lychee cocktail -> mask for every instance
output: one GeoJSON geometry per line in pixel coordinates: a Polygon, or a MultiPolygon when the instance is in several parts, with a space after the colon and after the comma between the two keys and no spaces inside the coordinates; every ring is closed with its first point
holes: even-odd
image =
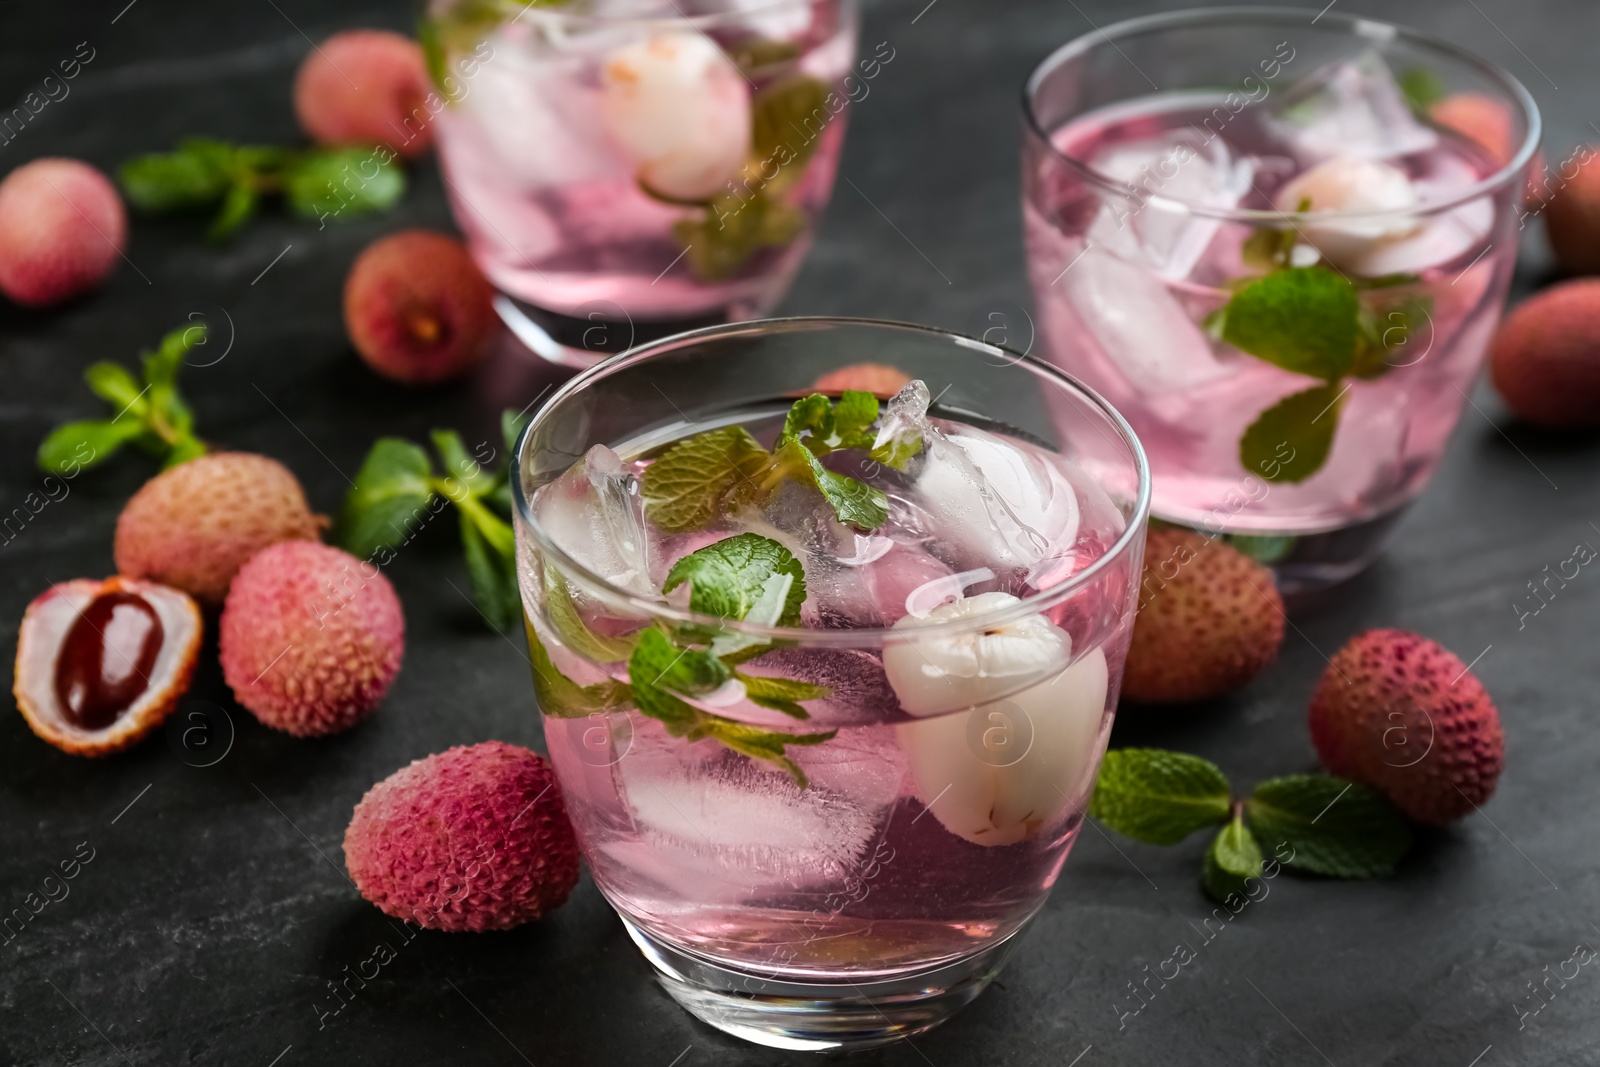
{"type": "Polygon", "coordinates": [[[481,268],[501,290],[538,308],[570,316],[659,321],[752,317],[775,305],[799,267],[812,227],[830,194],[850,103],[863,99],[892,48],[857,65],[857,14],[853,0],[782,0],[761,4],[570,0],[553,3],[433,0],[424,26],[436,78],[451,102],[435,120],[451,207],[481,268]]]}
{"type": "Polygon", "coordinates": [[[1430,478],[1470,392],[1502,307],[1516,252],[1516,221],[1539,122],[1528,93],[1504,72],[1404,31],[1363,20],[1229,9],[1134,20],[1064,46],[1039,67],[1028,84],[1024,211],[1030,271],[1048,358],[1093,386],[1126,415],[1150,456],[1157,517],[1234,537],[1273,565],[1289,588],[1321,585],[1347,576],[1369,562],[1394,522],[1430,478]]]}
{"type": "Polygon", "coordinates": [[[860,321],[782,320],[689,333],[617,358],[574,380],[538,414],[519,447],[518,560],[535,686],[551,757],[592,876],[677,1000],[715,1026],[770,1045],[818,1049],[863,1047],[929,1028],[972,999],[1000,968],[1013,937],[1042,905],[1080,828],[1112,717],[1134,611],[1148,483],[1137,442],[1104,402],[1044,365],[936,331],[860,321]],[[920,375],[891,395],[847,388],[885,377],[884,367],[840,370],[866,358],[920,375]]]}

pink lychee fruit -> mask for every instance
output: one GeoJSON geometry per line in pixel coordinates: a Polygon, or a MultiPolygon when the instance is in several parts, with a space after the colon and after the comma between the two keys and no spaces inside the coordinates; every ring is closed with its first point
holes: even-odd
{"type": "Polygon", "coordinates": [[[1516,416],[1547,428],[1576,430],[1600,426],[1600,279],[1582,279],[1563,283],[1537,294],[1517,307],[1504,321],[1491,347],[1491,377],[1497,391],[1516,416]]]}
{"type": "Polygon", "coordinates": [[[372,565],[336,548],[311,541],[284,541],[257,552],[237,573],[228,592],[220,622],[220,657],[225,679],[238,701],[267,726],[298,736],[319,736],[346,730],[368,716],[383,699],[400,668],[404,649],[404,620],[400,602],[388,580],[372,565]]]}
{"type": "Polygon", "coordinates": [[[377,30],[353,30],[336,34],[315,47],[302,63],[294,80],[294,108],[304,131],[315,141],[326,144],[386,144],[403,157],[414,158],[427,150],[432,142],[431,115],[424,102],[431,91],[422,52],[417,43],[397,33],[377,30]]]}
{"type": "Polygon", "coordinates": [[[856,390],[874,393],[882,397],[891,397],[911,381],[911,377],[898,368],[889,365],[876,363],[859,363],[838,368],[824,374],[815,381],[814,388],[827,393],[856,390]]]}
{"type": "Polygon", "coordinates": [[[414,230],[392,235],[368,247],[353,264],[344,290],[344,316],[349,339],[368,365],[383,376],[407,384],[433,383],[456,376],[478,362],[492,345],[500,323],[492,307],[493,290],[462,245],[450,237],[429,231],[414,230]]]}
{"type": "MultiPolygon", "coordinates": [[[[1511,107],[1505,102],[1483,94],[1465,92],[1449,95],[1429,107],[1429,116],[1437,123],[1476,143],[1495,164],[1503,166],[1511,161],[1519,147],[1511,107]]],[[[1542,154],[1536,152],[1529,166],[1524,198],[1529,205],[1537,203],[1543,179],[1544,164],[1542,154]]]]}
{"type": "Polygon", "coordinates": [[[388,915],[435,930],[480,932],[514,927],[540,918],[564,903],[579,878],[579,852],[558,784],[547,761],[528,749],[497,741],[458,747],[416,761],[375,785],[358,803],[344,838],[346,866],[361,895],[388,915]]]}
{"type": "Polygon", "coordinates": [[[1387,629],[1360,633],[1334,656],[1312,696],[1309,715],[1310,736],[1327,772],[1362,782],[1386,794],[1408,817],[1425,824],[1442,825],[1471,812],[1493,793],[1504,762],[1504,742],[1498,711],[1480,682],[1455,655],[1427,638],[1401,630],[1387,629]]]}
{"type": "Polygon", "coordinates": [[[40,307],[62,302],[100,284],[115,266],[126,240],[127,224],[125,208],[112,183],[99,171],[85,163],[71,159],[49,158],[34,161],[12,171],[0,184],[0,291],[19,304],[40,307]]]}

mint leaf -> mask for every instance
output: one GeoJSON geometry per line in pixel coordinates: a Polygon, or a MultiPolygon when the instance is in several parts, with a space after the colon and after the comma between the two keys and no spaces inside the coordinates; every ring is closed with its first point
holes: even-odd
{"type": "Polygon", "coordinates": [[[771,763],[787,772],[801,789],[808,787],[808,780],[802,769],[784,754],[787,745],[816,745],[832,739],[837,733],[837,729],[819,733],[799,735],[772,731],[716,716],[706,715],[699,731],[701,736],[712,737],[727,747],[755,759],[771,763]]]}
{"type": "Polygon", "coordinates": [[[799,44],[791,41],[752,37],[724,47],[726,54],[745,74],[752,74],[764,68],[797,59],[801,53],[799,44]]]}
{"type": "Polygon", "coordinates": [[[1240,462],[1246,470],[1259,475],[1269,482],[1300,483],[1322,468],[1331,449],[1343,401],[1343,388],[1335,383],[1316,387],[1288,396],[1263,413],[1246,430],[1240,441],[1240,462]]]}
{"type": "Polygon", "coordinates": [[[1445,96],[1445,88],[1440,76],[1430,68],[1417,66],[1406,69],[1398,75],[1397,82],[1403,96],[1414,111],[1425,116],[1429,109],[1445,96]]]}
{"type": "Polygon", "coordinates": [[[163,468],[169,468],[206,454],[207,450],[204,444],[192,436],[186,436],[177,441],[167,453],[163,463],[163,468]]]}
{"type": "Polygon", "coordinates": [[[872,448],[876,436],[868,431],[879,415],[879,402],[877,397],[868,391],[845,390],[836,404],[833,417],[834,424],[833,432],[838,448],[872,448]]]}
{"type": "Polygon", "coordinates": [[[631,691],[639,711],[663,722],[675,736],[687,736],[704,714],[682,700],[679,696],[700,697],[715,691],[732,677],[731,671],[711,653],[675,647],[659,629],[647,629],[641,633],[628,660],[631,691]]]}
{"type": "Polygon", "coordinates": [[[1412,847],[1412,834],[1402,815],[1386,798],[1365,786],[1328,775],[1308,774],[1276,778],[1260,783],[1245,808],[1250,827],[1265,847],[1275,851],[1285,843],[1293,850],[1293,857],[1283,862],[1308,871],[1343,878],[1371,878],[1389,874],[1412,847]]]}
{"type": "Polygon", "coordinates": [[[347,495],[335,533],[335,540],[343,549],[365,560],[379,550],[403,544],[426,518],[433,493],[430,483],[431,464],[427,454],[421,447],[403,439],[386,437],[375,442],[357,474],[354,485],[347,495]]]}
{"type": "Polygon", "coordinates": [[[205,235],[207,240],[219,243],[230,237],[254,216],[258,205],[258,194],[251,185],[240,183],[232,186],[225,195],[220,209],[208,227],[205,235]]]}
{"type": "Polygon", "coordinates": [[[1241,244],[1240,259],[1245,265],[1264,273],[1279,270],[1289,265],[1291,253],[1297,242],[1297,235],[1293,229],[1282,229],[1272,226],[1260,226],[1241,244]]]}
{"type": "Polygon", "coordinates": [[[431,440],[442,462],[445,478],[454,480],[465,488],[466,492],[475,496],[482,495],[491,489],[495,481],[495,475],[485,469],[468,452],[459,434],[453,430],[435,430],[430,433],[431,440]]]}
{"type": "Polygon", "coordinates": [[[316,150],[302,154],[285,168],[283,176],[285,198],[292,209],[301,216],[317,219],[325,217],[344,218],[385,210],[393,206],[404,193],[407,184],[404,172],[397,162],[381,162],[375,150],[363,146],[332,150],[316,150]]]}
{"type": "Polygon", "coordinates": [[[94,363],[84,371],[85,381],[93,392],[133,418],[136,422],[148,412],[148,402],[143,398],[144,389],[127,369],[119,364],[107,361],[94,363]]]}
{"type": "Polygon", "coordinates": [[[771,457],[742,426],[732,426],[697,434],[675,443],[644,470],[641,487],[647,518],[661,530],[672,534],[706,528],[720,515],[725,499],[744,483],[754,486],[752,479],[765,468],[771,457]]]}
{"type": "Polygon", "coordinates": [[[808,481],[820,491],[840,522],[865,532],[881,526],[888,519],[888,500],[882,491],[850,477],[827,470],[803,443],[792,439],[772,455],[777,469],[803,481],[808,481]]]}
{"type": "Polygon", "coordinates": [[[503,632],[511,628],[521,614],[520,594],[518,588],[514,557],[504,556],[491,546],[470,515],[463,511],[458,516],[465,558],[472,584],[474,601],[492,627],[503,632]]]}
{"type": "MultiPolygon", "coordinates": [[[[1372,310],[1363,309],[1359,319],[1360,339],[1351,370],[1353,376],[1364,379],[1374,379],[1399,366],[1409,365],[1425,357],[1430,341],[1433,302],[1429,296],[1408,296],[1393,302],[1384,302],[1372,310]],[[1418,350],[1413,353],[1404,351],[1412,345],[1418,350]]],[[[1401,276],[1407,280],[1397,284],[1410,284],[1415,276],[1401,276]]]]}
{"type": "Polygon", "coordinates": [[[518,442],[522,432],[532,418],[532,413],[516,412],[510,409],[503,409],[501,416],[501,426],[508,464],[508,470],[515,465],[515,459],[518,442]]]}
{"type": "Polygon", "coordinates": [[[1195,831],[1225,821],[1230,811],[1229,784],[1217,766],[1196,756],[1156,749],[1117,749],[1106,752],[1089,806],[1089,814],[1122,834],[1151,844],[1168,845],[1177,843],[1195,831]]]}
{"type": "Polygon", "coordinates": [[[86,420],[67,423],[56,428],[41,442],[36,458],[41,469],[54,474],[72,476],[81,470],[95,466],[114,455],[125,443],[144,432],[144,426],[138,421],[130,417],[117,420],[86,420]]]}
{"type": "Polygon", "coordinates": [[[1218,834],[1207,849],[1202,865],[1202,885],[1208,895],[1219,903],[1227,903],[1233,896],[1244,897],[1246,893],[1246,879],[1259,878],[1263,869],[1263,857],[1259,846],[1250,831],[1244,824],[1241,810],[1218,834]]]}
{"type": "Polygon", "coordinates": [[[791,552],[777,541],[752,533],[744,533],[721,540],[682,557],[670,569],[662,588],[663,593],[669,593],[686,581],[691,583],[690,608],[696,612],[744,621],[766,589],[769,579],[781,575],[790,579],[776,624],[790,626],[798,624],[806,590],[803,567],[791,552]]]}
{"type": "Polygon", "coordinates": [[[525,624],[532,666],[536,700],[542,713],[551,717],[572,718],[622,711],[631,705],[632,693],[626,684],[613,680],[582,687],[561,673],[554,665],[531,624],[525,624]]]}
{"type": "Polygon", "coordinates": [[[685,261],[694,275],[704,281],[724,280],[736,274],[760,248],[787,245],[800,235],[806,223],[805,213],[796,207],[774,198],[763,191],[746,198],[730,193],[720,194],[704,207],[699,218],[685,218],[673,223],[673,235],[686,249],[685,261]]]}
{"type": "Polygon", "coordinates": [[[191,210],[207,207],[222,199],[233,183],[229,167],[230,152],[218,142],[192,139],[181,144],[176,152],[146,154],[127,160],[118,168],[118,177],[124,193],[134,206],[147,211],[191,210]]]}
{"type": "Polygon", "coordinates": [[[764,164],[770,159],[779,166],[778,178],[782,177],[792,169],[795,176],[783,181],[782,185],[792,185],[817,148],[820,137],[808,136],[805,123],[809,118],[815,126],[819,112],[824,116],[829,115],[825,103],[829,91],[827,85],[818,79],[803,75],[795,75],[770,84],[755,95],[751,107],[752,131],[751,155],[764,164]]]}
{"type": "Polygon", "coordinates": [[[1354,286],[1334,272],[1319,266],[1281,270],[1250,282],[1238,291],[1226,305],[1221,339],[1253,355],[1289,371],[1334,381],[1349,371],[1357,345],[1359,304],[1354,286]]]}
{"type": "Polygon", "coordinates": [[[163,337],[156,351],[143,353],[143,373],[145,382],[154,389],[175,386],[178,374],[187,355],[196,347],[205,343],[209,330],[203,322],[172,330],[163,337]]]}
{"type": "Polygon", "coordinates": [[[778,440],[780,445],[791,439],[800,437],[807,430],[816,438],[826,438],[831,432],[833,424],[833,406],[828,397],[820,393],[813,393],[794,402],[787,413],[778,440]]]}
{"type": "Polygon", "coordinates": [[[794,718],[803,720],[810,718],[809,713],[799,706],[799,701],[827,698],[832,693],[831,688],[797,680],[777,677],[748,675],[735,671],[734,676],[744,684],[748,699],[760,706],[779,711],[794,718]]]}
{"type": "Polygon", "coordinates": [[[628,659],[635,643],[629,639],[603,636],[592,631],[584,622],[572,598],[570,590],[563,576],[548,562],[544,565],[542,579],[545,615],[563,644],[577,654],[595,663],[609,663],[628,659]]]}

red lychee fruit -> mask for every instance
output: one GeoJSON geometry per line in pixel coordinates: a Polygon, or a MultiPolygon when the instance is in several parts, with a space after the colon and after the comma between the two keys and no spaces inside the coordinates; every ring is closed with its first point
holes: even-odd
{"type": "Polygon", "coordinates": [[[267,726],[298,736],[319,736],[346,730],[368,716],[380,703],[400,669],[404,648],[404,621],[401,605],[391,585],[376,567],[338,549],[312,541],[284,541],[261,550],[240,569],[229,590],[220,621],[220,657],[225,679],[238,701],[267,726]]]}
{"type": "Polygon", "coordinates": [[[816,390],[829,393],[856,390],[873,393],[881,397],[891,397],[912,380],[910,376],[894,366],[875,363],[859,363],[835,369],[822,375],[813,385],[816,390]]]}
{"type": "Polygon", "coordinates": [[[1563,174],[1550,180],[1552,191],[1544,211],[1546,233],[1556,259],[1563,270],[1573,274],[1600,274],[1600,150],[1589,149],[1581,160],[1577,160],[1570,178],[1563,174]]]}
{"type": "Polygon", "coordinates": [[[540,918],[564,903],[579,878],[579,853],[557,781],[545,760],[530,750],[498,741],[453,748],[414,762],[375,785],[357,805],[343,841],[347,868],[361,895],[388,915],[436,930],[477,932],[510,928],[540,918]]]}
{"type": "Polygon", "coordinates": [[[458,375],[480,360],[492,343],[500,323],[492,307],[493,290],[460,242],[432,231],[414,230],[392,235],[368,247],[353,264],[344,291],[345,324],[352,344],[375,372],[408,385],[438,382],[458,375]]]}
{"type": "MultiPolygon", "coordinates": [[[[1510,162],[1520,145],[1515,141],[1515,127],[1512,108],[1505,102],[1483,94],[1464,92],[1450,95],[1429,107],[1429,116],[1438,124],[1476,143],[1495,164],[1502,166],[1510,162]]],[[[1530,206],[1537,203],[1543,180],[1543,156],[1536,152],[1530,164],[1523,200],[1530,206]]]]}
{"type": "Polygon", "coordinates": [[[1274,661],[1283,640],[1286,619],[1282,600],[1270,571],[1234,548],[1195,532],[1178,529],[1152,529],[1147,537],[1141,599],[1127,659],[1121,695],[1133,701],[1156,703],[1186,702],[1216,697],[1243,686],[1274,661]]]}
{"type": "Polygon", "coordinates": [[[104,756],[128,747],[162,724],[189,687],[200,649],[203,626],[198,605],[183,592],[150,582],[114,577],[102,581],[81,579],[58,583],[29,603],[20,629],[14,675],[14,694],[19,709],[34,734],[67,753],[88,756],[104,756]]]}
{"type": "Polygon", "coordinates": [[[85,163],[69,159],[50,158],[33,161],[11,172],[0,184],[0,291],[19,304],[38,307],[62,302],[100,284],[115,266],[127,237],[126,211],[113,185],[101,172],[85,163]]]}
{"type": "Polygon", "coordinates": [[[1539,293],[1518,306],[1506,319],[1492,343],[1490,368],[1493,384],[1510,409],[1522,419],[1552,429],[1582,429],[1600,426],[1600,279],[1568,281],[1539,293]]]}
{"type": "Polygon", "coordinates": [[[431,114],[424,101],[431,91],[422,52],[416,42],[396,33],[377,30],[354,30],[335,34],[313,49],[299,67],[294,84],[294,108],[304,131],[315,141],[326,144],[386,144],[403,157],[412,158],[426,151],[432,141],[431,114]]]}
{"type": "Polygon", "coordinates": [[[1409,817],[1424,824],[1443,825],[1474,810],[1492,795],[1503,765],[1504,745],[1499,715],[1483,686],[1456,656],[1429,639],[1402,630],[1373,630],[1355,637],[1334,656],[1312,696],[1309,715],[1310,735],[1327,772],[1362,782],[1384,793],[1409,817]]]}
{"type": "Polygon", "coordinates": [[[271,458],[255,454],[222,452],[201,456],[170,468],[148,481],[125,505],[116,528],[114,554],[120,574],[150,579],[182,589],[209,606],[221,605],[234,575],[247,560],[269,545],[288,540],[316,540],[326,520],[312,514],[300,484],[288,469],[271,458]]]}

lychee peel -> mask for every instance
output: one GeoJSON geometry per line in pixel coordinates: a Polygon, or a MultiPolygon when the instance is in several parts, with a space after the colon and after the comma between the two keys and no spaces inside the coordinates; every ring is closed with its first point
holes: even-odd
{"type": "Polygon", "coordinates": [[[424,103],[430,91],[423,54],[417,43],[397,33],[375,30],[353,30],[332,35],[310,53],[297,71],[293,92],[295,112],[305,132],[316,142],[327,144],[385,144],[403,157],[413,158],[426,151],[432,142],[431,113],[424,103]]]}
{"type": "Polygon", "coordinates": [[[1387,629],[1359,634],[1334,656],[1313,694],[1309,716],[1311,738],[1327,772],[1362,782],[1384,793],[1408,816],[1421,823],[1440,826],[1471,812],[1492,795],[1504,763],[1504,741],[1498,711],[1480,682],[1455,655],[1429,639],[1401,630],[1387,629]]]}
{"type": "Polygon", "coordinates": [[[38,307],[59,303],[102,283],[118,261],[127,236],[126,211],[114,186],[100,171],[78,160],[50,158],[37,160],[15,169],[0,184],[0,291],[19,304],[38,307]]]}
{"type": "Polygon", "coordinates": [[[579,878],[579,852],[559,786],[546,760],[530,750],[498,741],[453,748],[414,762],[375,785],[357,805],[343,841],[348,872],[363,896],[388,915],[437,930],[477,932],[510,928],[540,918],[564,903],[579,878]]]}
{"type": "Polygon", "coordinates": [[[1543,291],[1518,306],[1507,318],[1491,345],[1491,376],[1497,391],[1516,415],[1530,422],[1553,429],[1583,429],[1600,425],[1600,280],[1574,280],[1543,291]]]}
{"type": "Polygon", "coordinates": [[[1200,700],[1220,696],[1246,684],[1275,660],[1284,636],[1286,615],[1271,572],[1233,547],[1187,530],[1159,529],[1148,532],[1140,605],[1127,658],[1122,695],[1137,702],[1166,703],[1200,700]]]}
{"type": "Polygon", "coordinates": [[[400,669],[404,648],[404,618],[399,600],[387,579],[374,566],[338,549],[315,542],[290,540],[268,547],[250,559],[238,572],[227,595],[220,622],[220,657],[225,679],[239,702],[267,726],[298,736],[321,736],[350,728],[377,708],[400,669]]]}
{"type": "Polygon", "coordinates": [[[178,587],[210,606],[220,605],[236,572],[248,559],[267,546],[286,540],[316,540],[322,523],[311,511],[299,482],[287,468],[268,457],[246,453],[213,453],[184,462],[152,478],[129,500],[118,520],[113,553],[120,573],[178,587]]]}

